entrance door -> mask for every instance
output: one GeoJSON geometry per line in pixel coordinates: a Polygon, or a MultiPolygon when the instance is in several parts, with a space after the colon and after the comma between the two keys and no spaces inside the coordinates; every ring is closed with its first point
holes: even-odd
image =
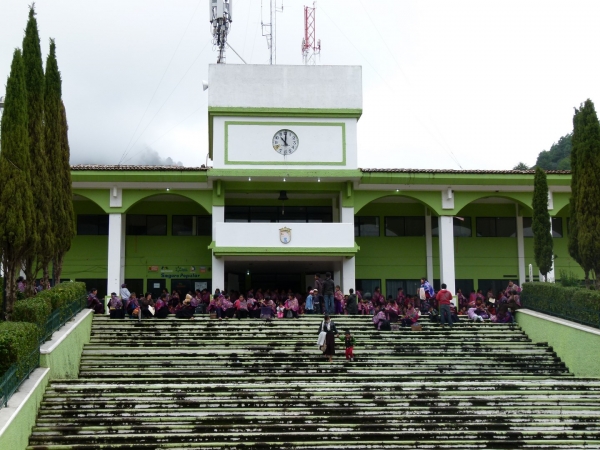
{"type": "MultiPolygon", "coordinates": [[[[158,298],[162,294],[162,290],[166,288],[166,279],[147,279],[147,292],[151,293],[153,298],[158,298]]],[[[144,294],[140,294],[139,297],[144,294]]]]}
{"type": "Polygon", "coordinates": [[[126,279],[125,282],[127,286],[127,288],[131,293],[135,292],[138,298],[142,297],[144,294],[144,288],[143,279],[126,279]]]}
{"type": "Polygon", "coordinates": [[[184,299],[188,292],[194,293],[196,289],[202,290],[207,288],[210,293],[211,287],[211,280],[193,279],[173,279],[171,282],[171,289],[179,292],[180,299],[184,299]]]}

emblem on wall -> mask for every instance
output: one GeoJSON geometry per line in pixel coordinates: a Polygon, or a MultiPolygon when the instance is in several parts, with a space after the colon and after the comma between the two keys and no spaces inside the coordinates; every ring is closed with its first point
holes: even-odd
{"type": "Polygon", "coordinates": [[[289,228],[285,227],[279,230],[280,232],[280,241],[284,244],[288,244],[291,240],[291,231],[293,231],[289,228]]]}

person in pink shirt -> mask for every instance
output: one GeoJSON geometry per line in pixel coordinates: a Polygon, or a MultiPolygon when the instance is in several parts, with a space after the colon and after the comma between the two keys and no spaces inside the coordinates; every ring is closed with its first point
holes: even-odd
{"type": "Polygon", "coordinates": [[[335,288],[334,297],[334,304],[335,314],[343,314],[343,310],[344,296],[339,285],[338,284],[335,288]]]}

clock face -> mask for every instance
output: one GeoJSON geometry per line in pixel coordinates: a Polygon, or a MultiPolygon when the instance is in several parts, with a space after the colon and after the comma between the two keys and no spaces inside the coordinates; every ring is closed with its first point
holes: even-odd
{"type": "Polygon", "coordinates": [[[289,155],[295,152],[298,148],[299,144],[299,140],[297,135],[292,131],[288,129],[283,129],[276,132],[272,140],[272,144],[275,151],[282,155],[289,155]]]}

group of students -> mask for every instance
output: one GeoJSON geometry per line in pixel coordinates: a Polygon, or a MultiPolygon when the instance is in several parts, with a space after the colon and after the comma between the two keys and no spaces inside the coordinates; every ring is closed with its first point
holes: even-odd
{"type": "MultiPolygon", "coordinates": [[[[330,274],[326,274],[325,282],[321,282],[319,275],[315,277],[315,288],[310,287],[306,297],[291,290],[250,289],[245,295],[237,292],[227,293],[217,288],[213,295],[206,289],[187,293],[184,298],[177,290],[170,293],[165,289],[156,300],[149,292],[140,298],[123,284],[119,295],[113,292],[108,305],[111,318],[123,318],[127,316],[135,318],[166,318],[170,313],[177,317],[191,319],[197,314],[210,314],[211,318],[223,319],[238,318],[256,318],[269,319],[298,318],[303,314],[352,315],[372,315],[374,326],[383,331],[395,323],[405,326],[413,325],[423,318],[451,326],[459,320],[459,314],[475,321],[489,320],[493,322],[510,323],[514,321],[512,312],[520,306],[520,288],[511,281],[506,289],[494,295],[490,289],[486,296],[480,291],[472,291],[467,298],[459,288],[457,292],[458,308],[452,303],[453,296],[442,283],[442,290],[436,293],[430,283],[423,277],[418,295],[406,295],[402,288],[398,290],[396,298],[383,296],[378,286],[372,294],[349,289],[349,293],[344,295],[340,287],[333,284],[330,274]]],[[[97,297],[97,289],[92,289],[88,297],[88,307],[100,314],[105,314],[104,305],[97,297]]]]}

